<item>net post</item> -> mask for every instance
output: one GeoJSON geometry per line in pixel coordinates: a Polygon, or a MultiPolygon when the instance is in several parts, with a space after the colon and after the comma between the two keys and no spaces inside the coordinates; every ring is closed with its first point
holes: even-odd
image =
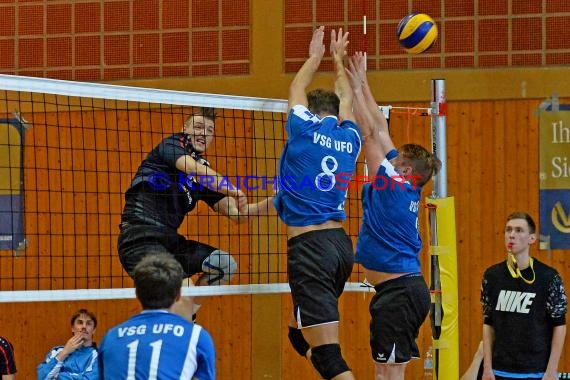
{"type": "Polygon", "coordinates": [[[435,309],[430,315],[434,329],[432,345],[435,349],[435,366],[434,379],[458,378],[459,374],[458,360],[459,356],[458,321],[458,288],[457,261],[454,198],[448,196],[447,189],[446,119],[447,111],[444,79],[433,79],[431,83],[432,96],[431,111],[432,137],[432,151],[441,160],[441,168],[439,172],[433,179],[433,193],[432,198],[428,198],[428,205],[432,204],[428,214],[431,224],[429,228],[432,234],[432,242],[430,246],[431,262],[430,260],[431,288],[435,293],[434,305],[435,309]],[[446,254],[438,257],[441,249],[445,248],[446,254]],[[437,245],[438,253],[432,251],[437,245]]]}

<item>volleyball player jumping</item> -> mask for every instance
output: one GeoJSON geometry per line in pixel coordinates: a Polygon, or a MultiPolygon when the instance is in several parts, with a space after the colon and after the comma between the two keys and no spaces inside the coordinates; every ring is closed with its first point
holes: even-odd
{"type": "MultiPolygon", "coordinates": [[[[197,285],[209,285],[228,284],[237,269],[237,262],[228,252],[194,240],[188,240],[177,232],[187,213],[194,209],[198,201],[203,201],[215,211],[236,222],[246,221],[247,217],[265,214],[271,205],[270,198],[255,204],[247,204],[247,200],[243,192],[234,186],[220,186],[227,180],[211,168],[202,155],[213,140],[215,127],[215,113],[213,108],[204,108],[188,118],[181,132],[165,138],[150,152],[140,165],[125,195],[125,204],[121,221],[118,243],[119,257],[124,268],[131,276],[134,268],[148,252],[166,252],[174,256],[181,265],[187,278],[201,272],[197,285]],[[208,179],[209,186],[203,185],[204,181],[198,181],[201,176],[208,179]]],[[[191,320],[203,301],[202,297],[192,301],[183,296],[175,305],[173,310],[191,320]]]]}
{"type": "Polygon", "coordinates": [[[319,66],[325,51],[323,43],[324,26],[314,31],[309,48],[309,57],[298,72],[290,86],[288,104],[290,110],[286,126],[288,140],[280,158],[279,171],[280,188],[275,200],[275,207],[281,220],[287,225],[288,243],[288,273],[294,309],[294,317],[289,326],[289,337],[293,347],[301,355],[310,359],[314,367],[324,379],[355,379],[342,356],[339,343],[338,328],[339,317],[338,300],[351,273],[354,259],[352,243],[341,225],[345,217],[344,206],[347,190],[335,185],[335,175],[342,172],[350,176],[354,172],[361,145],[361,138],[352,113],[352,93],[343,62],[346,52],[348,33],[332,31],[330,48],[336,70],[336,91],[315,90],[306,94],[306,90],[319,66]]]}
{"type": "Polygon", "coordinates": [[[388,125],[373,96],[367,81],[364,56],[361,52],[351,58],[349,75],[354,93],[354,113],[365,137],[363,144],[369,173],[374,176],[373,182],[365,184],[362,190],[363,220],[356,247],[356,261],[362,264],[367,281],[374,285],[376,293],[370,304],[371,321],[370,341],[377,379],[389,380],[404,379],[406,364],[413,358],[419,358],[419,351],[416,342],[420,327],[428,314],[430,303],[429,290],[422,276],[419,257],[422,244],[418,229],[418,213],[422,188],[439,169],[442,164],[437,157],[419,145],[406,144],[396,150],[389,134],[388,125]],[[392,183],[385,187],[386,179],[392,183]]]}

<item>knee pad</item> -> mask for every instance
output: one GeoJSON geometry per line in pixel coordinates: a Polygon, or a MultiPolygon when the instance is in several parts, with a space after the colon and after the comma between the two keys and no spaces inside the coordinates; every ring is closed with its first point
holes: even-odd
{"type": "Polygon", "coordinates": [[[349,371],[350,369],[344,360],[341,354],[340,344],[326,344],[311,348],[312,355],[311,356],[311,361],[315,368],[324,379],[328,380],[333,378],[344,372],[349,371]]]}
{"type": "Polygon", "coordinates": [[[310,348],[309,344],[305,339],[300,329],[289,326],[289,331],[288,336],[291,343],[293,347],[301,356],[306,357],[307,352],[310,348]]]}
{"type": "Polygon", "coordinates": [[[233,274],[237,271],[237,264],[233,257],[227,252],[220,250],[214,250],[210,255],[206,257],[202,263],[202,268],[203,274],[198,282],[201,285],[224,285],[229,283],[233,274]]]}

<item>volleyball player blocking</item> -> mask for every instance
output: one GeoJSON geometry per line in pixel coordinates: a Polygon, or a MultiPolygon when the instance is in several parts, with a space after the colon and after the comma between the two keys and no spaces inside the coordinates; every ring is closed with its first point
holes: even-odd
{"type": "Polygon", "coordinates": [[[351,59],[348,73],[354,93],[354,111],[364,136],[364,146],[368,170],[374,177],[362,189],[363,220],[356,247],[356,261],[362,265],[367,281],[374,285],[376,292],[370,303],[371,322],[370,327],[370,341],[372,357],[375,363],[375,380],[404,380],[406,365],[410,360],[420,358],[416,340],[420,328],[428,314],[430,303],[429,290],[421,272],[419,256],[422,244],[418,228],[418,214],[422,188],[441,167],[441,160],[421,146],[414,144],[404,144],[397,149],[391,139],[386,119],[379,109],[367,81],[365,60],[363,53],[356,53],[351,59]],[[385,179],[391,182],[389,186],[385,186],[385,179]]]}
{"type": "Polygon", "coordinates": [[[289,113],[286,125],[288,138],[280,159],[279,168],[279,188],[274,203],[280,219],[287,225],[288,245],[288,276],[293,302],[293,314],[289,328],[289,338],[293,347],[300,355],[309,359],[314,367],[324,379],[354,379],[353,375],[342,356],[339,341],[338,325],[339,321],[338,300],[351,273],[354,259],[352,243],[342,226],[342,221],[346,219],[344,206],[347,190],[335,185],[336,173],[353,176],[361,146],[361,136],[352,112],[352,92],[343,63],[348,43],[348,33],[331,31],[330,52],[333,58],[336,72],[335,91],[319,89],[306,93],[325,53],[323,26],[314,31],[309,47],[309,56],[290,85],[288,101],[289,113]]]}

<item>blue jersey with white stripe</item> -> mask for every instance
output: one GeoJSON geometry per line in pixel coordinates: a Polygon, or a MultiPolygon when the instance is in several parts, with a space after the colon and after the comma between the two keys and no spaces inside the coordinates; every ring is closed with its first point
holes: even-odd
{"type": "Polygon", "coordinates": [[[348,188],[347,184],[354,172],[361,147],[361,134],[356,124],[348,120],[343,121],[339,124],[336,116],[327,116],[323,118],[313,114],[304,105],[296,105],[290,111],[286,125],[288,139],[281,156],[279,164],[279,190],[274,202],[278,215],[284,223],[290,226],[302,226],[320,224],[330,220],[337,220],[341,221],[345,219],[344,204],[348,188]]]}
{"type": "Polygon", "coordinates": [[[397,150],[392,150],[383,161],[373,182],[365,184],[362,191],[363,220],[356,247],[356,261],[368,269],[382,272],[393,273],[421,272],[419,257],[422,243],[418,228],[418,214],[421,192],[421,187],[404,179],[395,169],[389,160],[397,156],[397,150]]]}
{"type": "Polygon", "coordinates": [[[151,379],[170,380],[187,380],[195,377],[201,380],[215,380],[215,354],[213,342],[210,336],[201,326],[191,323],[180,316],[164,310],[145,310],[113,328],[107,332],[99,348],[102,370],[105,379],[147,380],[151,379]]]}
{"type": "Polygon", "coordinates": [[[93,346],[81,346],[66,357],[62,362],[55,357],[63,350],[64,346],[59,346],[53,347],[46,357],[44,361],[37,366],[37,380],[52,380],[56,379],[61,380],[81,379],[86,380],[100,380],[100,372],[98,356],[98,352],[94,344],[93,346]]]}

